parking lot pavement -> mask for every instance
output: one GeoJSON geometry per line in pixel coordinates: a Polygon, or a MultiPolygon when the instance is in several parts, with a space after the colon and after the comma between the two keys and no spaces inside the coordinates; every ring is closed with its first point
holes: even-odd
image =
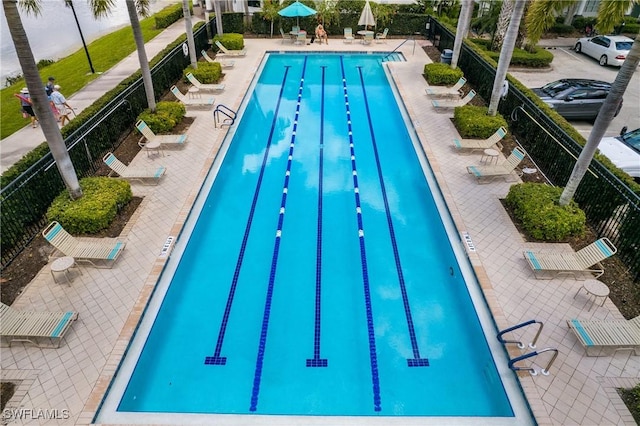
{"type": "MultiPolygon", "coordinates": [[[[560,46],[548,50],[555,56],[550,70],[543,72],[539,70],[533,71],[526,71],[518,70],[510,71],[511,75],[517,78],[526,86],[530,88],[540,87],[547,83],[563,78],[583,78],[613,82],[619,72],[619,67],[603,67],[599,65],[597,60],[575,52],[572,48],[560,46]]],[[[618,116],[614,118],[604,136],[614,136],[619,134],[622,127],[627,125],[629,129],[640,128],[640,70],[636,69],[624,96],[623,106],[618,116]]],[[[581,121],[571,121],[571,123],[582,136],[588,138],[592,128],[592,123],[581,121]]]]}

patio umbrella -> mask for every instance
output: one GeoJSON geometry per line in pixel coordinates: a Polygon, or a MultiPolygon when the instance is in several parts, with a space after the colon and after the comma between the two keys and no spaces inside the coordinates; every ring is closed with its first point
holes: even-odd
{"type": "Polygon", "coordinates": [[[376,24],[375,17],[374,17],[368,0],[367,0],[360,17],[358,23],[358,25],[364,25],[366,30],[367,28],[368,30],[368,26],[375,26],[376,24]]]}
{"type": "Polygon", "coordinates": [[[299,17],[305,17],[317,14],[317,11],[313,9],[296,0],[295,2],[284,8],[277,13],[280,15],[286,17],[296,17],[297,22],[297,26],[299,26],[299,17]]]}

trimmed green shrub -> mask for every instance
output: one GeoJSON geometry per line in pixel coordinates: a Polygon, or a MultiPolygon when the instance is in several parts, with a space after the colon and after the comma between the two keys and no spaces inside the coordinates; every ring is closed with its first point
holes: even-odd
{"type": "MultiPolygon", "coordinates": [[[[154,15],[155,21],[155,27],[158,29],[167,28],[167,27],[181,19],[183,16],[182,2],[166,7],[154,15]]],[[[190,3],[190,11],[192,14],[192,6],[190,3]]]]}
{"type": "Polygon", "coordinates": [[[585,214],[573,200],[566,206],[561,206],[557,203],[563,190],[562,188],[538,183],[522,183],[511,186],[505,201],[508,207],[512,209],[514,215],[521,224],[528,236],[538,240],[560,242],[571,236],[579,236],[584,235],[586,219],[585,214]]]}
{"type": "Polygon", "coordinates": [[[186,108],[181,102],[162,101],[157,103],[156,108],[156,112],[152,113],[149,109],[145,109],[138,117],[138,120],[144,120],[154,133],[165,133],[169,132],[183,119],[186,114],[186,108]]]}
{"type": "Polygon", "coordinates": [[[427,81],[431,85],[454,85],[464,74],[459,68],[453,69],[449,64],[441,63],[431,63],[424,66],[424,75],[427,81]]]}
{"type": "Polygon", "coordinates": [[[83,196],[76,200],[71,200],[66,189],[61,192],[53,201],[47,212],[47,219],[51,221],[57,221],[71,234],[92,234],[108,227],[116,216],[117,212],[132,199],[132,191],[129,183],[125,180],[102,177],[91,177],[80,180],[80,185],[83,191],[83,196]]]}
{"type": "Polygon", "coordinates": [[[221,35],[215,35],[213,39],[213,45],[215,50],[217,51],[219,50],[215,44],[215,41],[220,41],[225,48],[229,50],[242,50],[244,47],[244,39],[242,34],[232,33],[226,33],[221,35]]]}
{"type": "Polygon", "coordinates": [[[570,34],[574,32],[575,28],[571,25],[566,25],[562,23],[555,23],[548,31],[548,32],[558,34],[570,34]]]}
{"type": "Polygon", "coordinates": [[[457,130],[462,138],[484,139],[488,138],[496,132],[501,127],[508,129],[507,123],[503,116],[499,114],[492,116],[487,115],[488,107],[480,106],[466,105],[454,108],[454,116],[453,120],[457,130]]]}
{"type": "Polygon", "coordinates": [[[186,75],[191,72],[197,80],[204,84],[215,84],[219,82],[222,78],[222,65],[218,62],[211,63],[207,62],[198,62],[198,68],[194,69],[190,66],[186,68],[183,72],[184,78],[184,82],[188,82],[186,75]]]}
{"type": "MultiPolygon", "coordinates": [[[[548,67],[553,60],[553,54],[545,49],[535,46],[537,47],[533,47],[533,52],[518,48],[514,48],[510,64],[514,66],[521,66],[535,68],[548,67]]],[[[494,52],[489,50],[491,44],[491,40],[479,39],[472,39],[471,43],[478,47],[483,53],[497,63],[501,52],[494,52]]]]}

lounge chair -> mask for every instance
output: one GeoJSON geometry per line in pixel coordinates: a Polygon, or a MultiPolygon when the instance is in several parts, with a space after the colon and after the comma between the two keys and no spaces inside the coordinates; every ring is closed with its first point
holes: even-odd
{"type": "Polygon", "coordinates": [[[537,279],[550,279],[559,274],[572,274],[578,278],[587,275],[597,277],[601,276],[604,272],[600,262],[616,253],[617,249],[608,238],[601,238],[576,252],[540,252],[529,250],[523,252],[525,258],[532,269],[537,279]]]}
{"type": "Polygon", "coordinates": [[[289,43],[289,44],[293,43],[294,39],[292,38],[290,34],[286,34],[282,28],[280,28],[280,32],[282,37],[282,44],[289,43]]]}
{"type": "Polygon", "coordinates": [[[487,139],[460,139],[454,138],[454,148],[460,152],[471,152],[479,150],[483,150],[492,147],[500,142],[506,135],[507,131],[504,127],[500,127],[494,134],[487,139]]]}
{"type": "Polygon", "coordinates": [[[215,45],[219,48],[223,55],[229,56],[233,56],[237,57],[246,56],[246,48],[241,50],[229,50],[219,41],[215,41],[215,45]]]}
{"type": "Polygon", "coordinates": [[[115,157],[114,153],[108,152],[103,158],[104,163],[113,171],[109,173],[110,178],[114,172],[121,178],[130,181],[137,181],[143,184],[152,183],[157,184],[166,171],[166,167],[161,165],[159,166],[147,168],[148,167],[133,167],[127,166],[115,157]]]}
{"type": "Polygon", "coordinates": [[[499,177],[508,177],[513,175],[516,168],[523,159],[526,154],[518,147],[516,147],[504,163],[494,165],[478,166],[468,166],[467,169],[468,173],[473,174],[477,179],[479,183],[485,183],[499,177]]]}
{"type": "Polygon", "coordinates": [[[432,104],[437,111],[442,111],[447,110],[466,105],[468,103],[474,98],[476,94],[475,90],[470,90],[464,98],[457,100],[431,100],[432,104]]]}
{"type": "Polygon", "coordinates": [[[201,53],[203,57],[207,62],[214,63],[220,63],[223,69],[233,68],[235,64],[235,61],[216,61],[209,56],[205,50],[202,50],[201,53]]]}
{"type": "Polygon", "coordinates": [[[376,42],[381,43],[386,43],[386,40],[389,29],[387,28],[386,27],[382,33],[377,33],[375,37],[376,42]]]}
{"type": "Polygon", "coordinates": [[[435,97],[458,96],[460,97],[461,93],[461,89],[467,81],[465,77],[461,77],[454,85],[450,87],[444,86],[430,86],[424,89],[428,96],[435,97]]]}
{"type": "Polygon", "coordinates": [[[597,356],[603,353],[603,349],[613,349],[613,353],[619,350],[633,350],[636,355],[640,355],[640,315],[630,320],[581,320],[575,319],[567,320],[568,327],[574,332],[585,349],[587,356],[597,356]]]}
{"type": "Polygon", "coordinates": [[[42,232],[43,237],[61,253],[65,256],[73,257],[78,262],[86,262],[96,267],[104,267],[111,268],[119,256],[125,248],[126,242],[120,239],[104,238],[86,238],[78,239],[67,232],[57,221],[53,221],[42,232]]]}
{"type": "Polygon", "coordinates": [[[186,76],[188,80],[193,86],[198,88],[200,91],[207,92],[219,92],[224,90],[225,86],[224,84],[206,84],[202,83],[191,73],[187,73],[186,76]]]}
{"type": "Polygon", "coordinates": [[[354,39],[353,33],[352,32],[352,28],[348,27],[346,28],[344,28],[344,43],[352,43],[354,39]]]}
{"type": "Polygon", "coordinates": [[[156,141],[159,145],[163,145],[169,147],[183,147],[188,139],[188,134],[177,135],[179,134],[161,135],[156,135],[150,128],[144,120],[139,120],[135,125],[137,129],[144,137],[147,141],[152,143],[155,145],[156,141]]]}
{"type": "Polygon", "coordinates": [[[72,322],[78,318],[78,313],[73,311],[63,312],[46,312],[24,311],[15,309],[3,303],[0,303],[0,336],[8,341],[9,347],[14,342],[26,342],[31,343],[39,347],[48,347],[59,348],[62,339],[71,326],[72,322]],[[48,345],[42,343],[48,341],[48,345]]]}
{"type": "Polygon", "coordinates": [[[185,96],[174,84],[170,89],[173,94],[179,101],[185,105],[185,107],[202,108],[208,109],[213,107],[215,101],[215,97],[210,96],[197,98],[192,98],[185,96]]]}

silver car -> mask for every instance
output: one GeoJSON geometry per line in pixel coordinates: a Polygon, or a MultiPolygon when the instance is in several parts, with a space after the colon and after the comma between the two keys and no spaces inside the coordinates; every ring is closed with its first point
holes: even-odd
{"type": "Polygon", "coordinates": [[[574,48],[576,52],[585,54],[598,60],[601,66],[611,65],[614,66],[622,66],[630,50],[633,43],[633,39],[623,36],[609,36],[599,35],[601,36],[581,38],[576,43],[574,48]]]}
{"type": "Polygon", "coordinates": [[[618,167],[640,182],[640,128],[627,132],[626,126],[621,132],[619,136],[613,137],[606,137],[602,139],[598,147],[602,154],[606,156],[618,167]]]}

